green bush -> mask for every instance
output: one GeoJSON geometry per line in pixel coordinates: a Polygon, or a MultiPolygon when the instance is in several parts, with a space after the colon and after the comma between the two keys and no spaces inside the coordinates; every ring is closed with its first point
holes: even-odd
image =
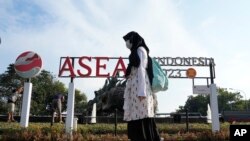
{"type": "MultiPolygon", "coordinates": [[[[124,141],[128,140],[126,135],[127,131],[127,127],[126,124],[118,124],[117,129],[117,136],[114,136],[115,128],[114,124],[78,124],[78,128],[76,132],[73,132],[73,136],[69,136],[65,132],[65,124],[55,124],[51,127],[49,123],[30,123],[28,128],[21,128],[19,123],[10,123],[0,122],[0,140],[6,141],[9,140],[32,141],[34,140],[38,141],[42,140],[45,141],[54,140],[58,141],[63,140],[67,140],[71,137],[72,140],[77,141],[87,140],[88,141],[124,141]]],[[[186,124],[168,124],[166,123],[162,124],[157,124],[160,134],[165,140],[202,140],[208,141],[213,140],[229,140],[229,129],[230,123],[225,123],[221,124],[221,131],[216,133],[211,133],[211,124],[193,124],[195,123],[189,124],[189,130],[190,131],[186,132],[186,124]]]]}

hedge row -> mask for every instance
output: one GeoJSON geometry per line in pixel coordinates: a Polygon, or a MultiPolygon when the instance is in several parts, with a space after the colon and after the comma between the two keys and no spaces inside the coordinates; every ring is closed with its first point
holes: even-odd
{"type": "MultiPolygon", "coordinates": [[[[114,135],[114,129],[115,129],[113,124],[78,124],[78,128],[76,132],[73,132],[73,136],[70,136],[65,133],[65,128],[64,124],[56,124],[51,127],[49,123],[30,123],[28,128],[24,129],[20,127],[18,123],[8,123],[0,122],[0,136],[1,134],[0,140],[6,141],[9,140],[31,141],[35,140],[38,141],[42,140],[45,141],[54,140],[58,141],[63,140],[84,141],[84,140],[89,141],[128,141],[126,133],[127,131],[126,124],[118,124],[117,129],[117,136],[114,135]]],[[[225,140],[229,140],[229,129],[230,123],[225,123],[221,124],[221,131],[216,133],[211,133],[211,125],[207,124],[197,124],[193,123],[189,125],[189,130],[187,133],[185,124],[157,124],[160,133],[164,140],[203,140],[207,141],[212,140],[219,140],[217,141],[225,140]]]]}

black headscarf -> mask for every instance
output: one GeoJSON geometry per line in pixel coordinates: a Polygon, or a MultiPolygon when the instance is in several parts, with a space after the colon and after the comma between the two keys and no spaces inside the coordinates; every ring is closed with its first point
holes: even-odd
{"type": "Polygon", "coordinates": [[[132,31],[128,33],[122,38],[126,41],[129,40],[132,45],[131,49],[131,52],[129,56],[129,63],[126,72],[125,77],[129,76],[131,72],[131,67],[133,66],[138,68],[140,64],[140,59],[138,55],[137,50],[139,47],[143,47],[147,52],[148,60],[147,72],[151,86],[152,84],[153,76],[152,61],[151,57],[149,55],[149,49],[145,43],[144,39],[136,32],[132,31]]]}

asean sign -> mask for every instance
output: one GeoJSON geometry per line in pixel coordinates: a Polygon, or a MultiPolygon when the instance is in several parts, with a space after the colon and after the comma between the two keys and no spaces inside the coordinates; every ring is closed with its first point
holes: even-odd
{"type": "Polygon", "coordinates": [[[65,57],[61,58],[61,62],[59,68],[60,66],[59,73],[59,77],[71,77],[75,78],[80,77],[108,77],[112,76],[112,77],[116,76],[118,72],[122,72],[124,75],[126,71],[126,67],[122,57],[117,58],[107,57],[97,57],[83,56],[81,57],[65,57]],[[105,72],[107,69],[111,67],[109,63],[109,66],[107,63],[111,60],[116,60],[118,61],[114,62],[115,65],[113,69],[111,71],[113,72],[105,72]],[[93,61],[95,61],[95,67],[89,64],[87,64],[93,61]]]}
{"type": "Polygon", "coordinates": [[[42,66],[42,62],[41,58],[38,54],[31,51],[27,51],[19,55],[16,60],[14,66],[16,73],[20,76],[24,78],[30,78],[35,76],[39,74],[41,70],[42,66]]]}
{"type": "MultiPolygon", "coordinates": [[[[61,57],[60,60],[58,77],[62,77],[67,78],[65,77],[76,78],[83,78],[96,77],[100,78],[112,77],[117,76],[117,73],[119,73],[119,77],[123,77],[126,72],[126,67],[128,62],[128,58],[124,57],[114,57],[100,56],[96,57],[86,56],[76,57],[72,57],[66,56],[68,57],[61,57]]],[[[213,58],[208,58],[204,57],[196,58],[192,57],[186,58],[176,57],[178,58],[164,57],[154,57],[159,63],[167,77],[170,78],[202,78],[206,79],[210,78],[210,74],[209,76],[200,76],[202,75],[197,76],[197,71],[193,68],[185,69],[185,67],[192,66],[194,67],[199,66],[199,68],[204,67],[209,67],[209,63],[213,63],[215,66],[213,58]],[[180,66],[182,68],[176,68],[176,66],[180,66]],[[175,60],[176,61],[171,61],[171,60],[175,60]],[[171,67],[170,69],[167,67],[171,67]]]]}

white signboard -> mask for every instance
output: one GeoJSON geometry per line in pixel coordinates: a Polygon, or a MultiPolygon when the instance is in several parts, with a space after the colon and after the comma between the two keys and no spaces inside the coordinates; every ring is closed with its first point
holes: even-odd
{"type": "Polygon", "coordinates": [[[193,94],[210,94],[211,92],[210,91],[210,87],[206,85],[194,85],[193,88],[193,94]]]}

